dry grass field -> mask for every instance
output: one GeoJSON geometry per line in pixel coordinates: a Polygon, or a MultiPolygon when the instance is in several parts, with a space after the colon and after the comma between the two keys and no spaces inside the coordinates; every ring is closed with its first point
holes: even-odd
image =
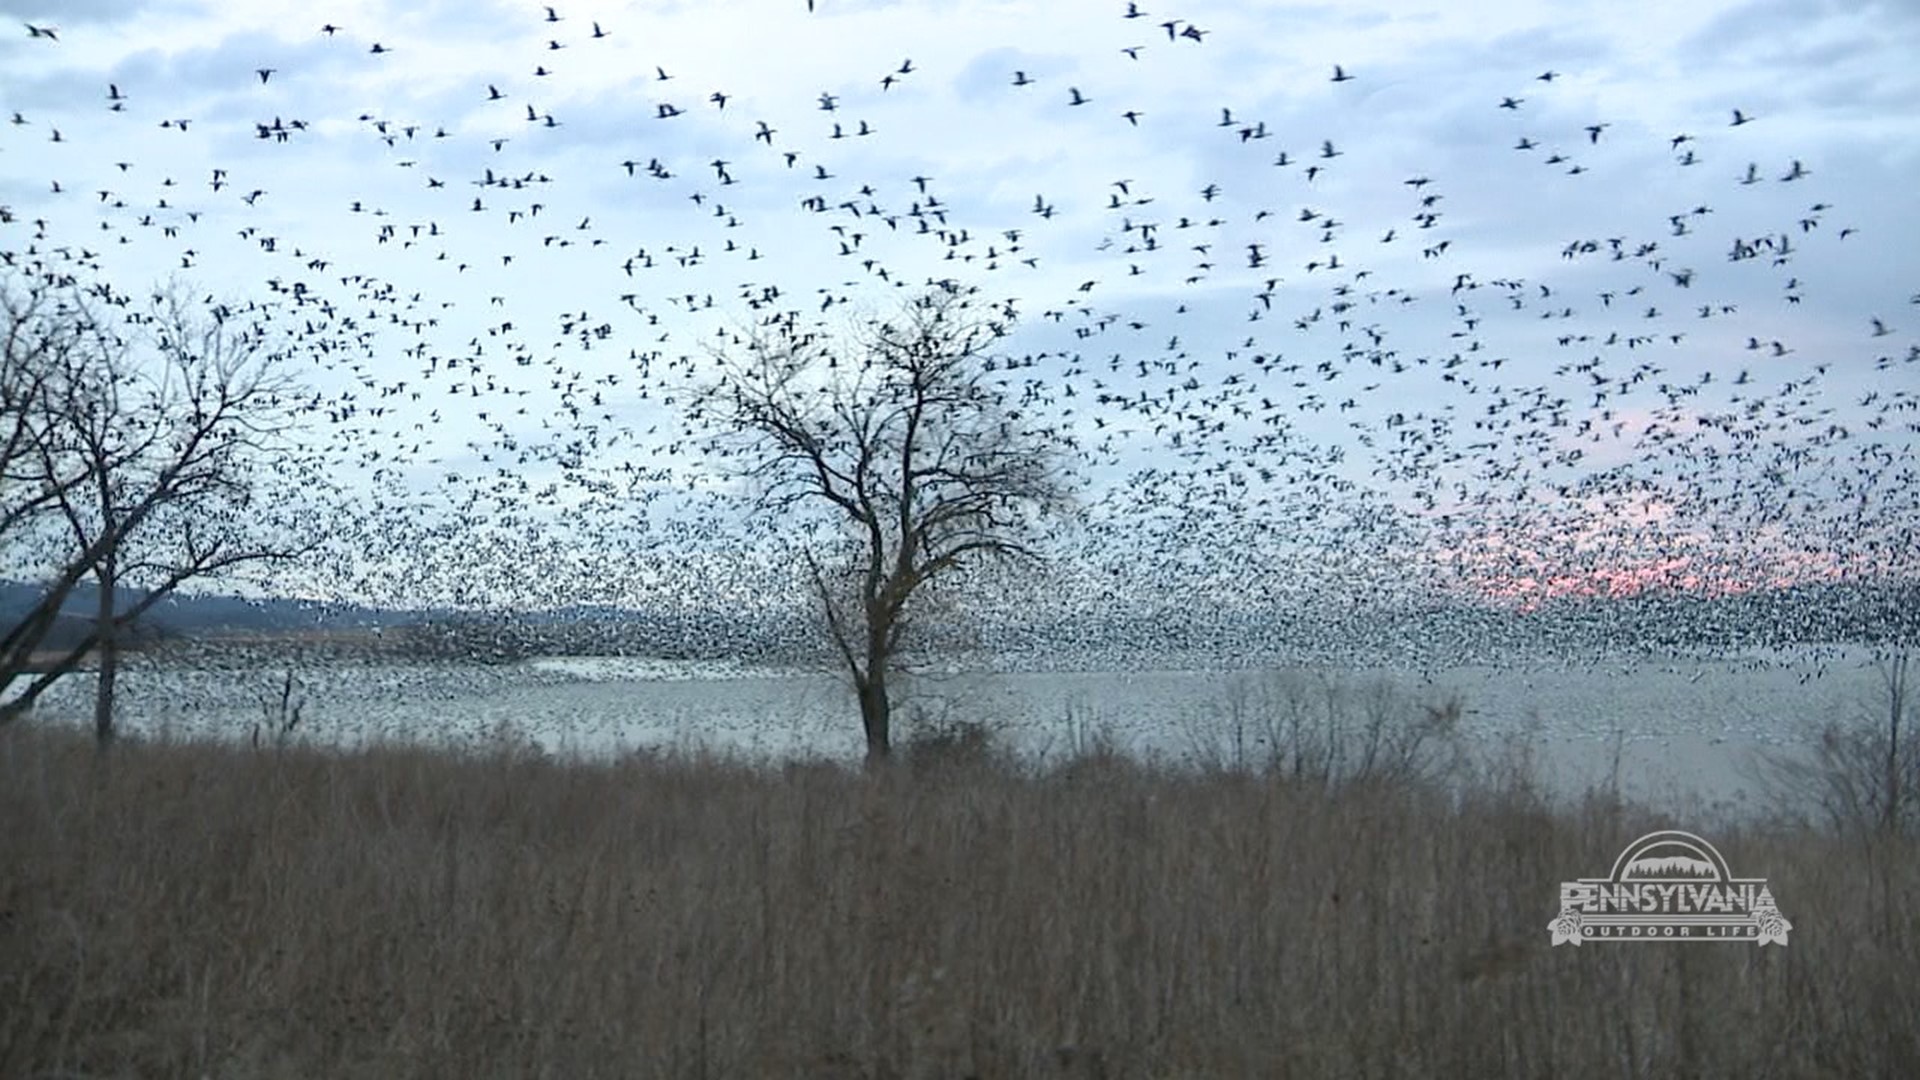
{"type": "Polygon", "coordinates": [[[1920,866],[1914,841],[1841,836],[1777,822],[1723,828],[1711,837],[1741,875],[1766,876],[1793,928],[1791,945],[1548,945],[1560,880],[1603,874],[1627,841],[1666,822],[1603,798],[1554,809],[1515,770],[1460,790],[1420,781],[1313,784],[1245,772],[1157,770],[1094,751],[1040,774],[980,752],[914,755],[876,772],[814,764],[763,770],[717,760],[639,757],[604,764],[560,763],[511,745],[464,757],[393,746],[352,751],[127,741],[101,759],[83,738],[25,723],[0,731],[0,1069],[5,1077],[1605,1077],[1920,1076],[1920,866]]]}

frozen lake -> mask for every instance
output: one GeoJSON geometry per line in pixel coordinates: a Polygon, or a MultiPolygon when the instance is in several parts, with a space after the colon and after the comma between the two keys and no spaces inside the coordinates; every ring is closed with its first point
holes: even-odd
{"type": "MultiPolygon", "coordinates": [[[[1131,753],[1174,762],[1262,755],[1288,719],[1325,717],[1330,692],[1350,722],[1375,707],[1396,727],[1425,716],[1425,706],[1459,701],[1462,744],[1489,759],[1527,752],[1543,781],[1556,791],[1575,791],[1608,778],[1618,757],[1621,789],[1661,807],[1738,809],[1761,806],[1741,765],[1756,751],[1789,749],[1813,723],[1872,715],[1882,697],[1879,676],[1860,653],[1819,660],[1774,657],[1680,658],[1572,666],[1465,667],[1428,672],[1296,669],[919,673],[906,680],[897,713],[900,739],[927,722],[986,723],[1019,753],[1044,762],[1101,739],[1131,753]]],[[[709,749],[761,759],[820,757],[855,761],[863,748],[852,696],[839,679],[819,673],[732,665],[590,657],[551,657],[508,664],[264,663],[208,668],[134,666],[122,676],[122,723],[131,731],[245,738],[274,711],[289,671],[303,739],[340,743],[390,738],[474,746],[504,735],[562,754],[603,754],[638,748],[709,749]]],[[[38,716],[81,722],[89,716],[91,680],[82,674],[42,700],[38,716]]]]}

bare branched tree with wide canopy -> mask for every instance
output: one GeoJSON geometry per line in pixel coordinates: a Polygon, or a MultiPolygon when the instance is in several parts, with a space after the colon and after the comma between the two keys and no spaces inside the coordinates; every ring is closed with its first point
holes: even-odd
{"type": "Polygon", "coordinates": [[[1063,443],[1058,432],[1028,426],[995,377],[1006,368],[990,353],[1010,326],[1010,312],[990,309],[958,287],[940,287],[909,302],[895,318],[873,320],[839,340],[808,328],[792,315],[770,319],[740,339],[733,355],[721,355],[723,376],[703,388],[694,407],[696,422],[712,425],[714,448],[740,462],[761,514],[776,528],[807,540],[801,557],[838,665],[846,671],[857,695],[870,762],[886,759],[892,746],[889,676],[930,583],[959,581],[961,572],[985,563],[1039,560],[1038,527],[1069,504],[1063,443]]]}
{"type": "Polygon", "coordinates": [[[299,398],[282,353],[261,321],[217,303],[190,303],[178,287],[141,300],[48,274],[0,282],[0,539],[7,555],[0,576],[34,579],[39,595],[28,611],[0,629],[0,689],[12,692],[0,709],[0,725],[24,713],[51,686],[92,654],[98,669],[94,730],[103,747],[113,736],[114,683],[121,640],[134,621],[184,584],[248,564],[289,559],[310,545],[271,530],[255,497],[261,469],[286,465],[299,398]],[[98,593],[86,631],[77,636],[54,634],[77,587],[91,579],[98,593]]]}

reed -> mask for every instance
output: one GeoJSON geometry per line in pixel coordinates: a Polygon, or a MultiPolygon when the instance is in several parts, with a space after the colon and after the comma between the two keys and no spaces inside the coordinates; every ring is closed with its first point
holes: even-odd
{"type": "Polygon", "coordinates": [[[1628,840],[1670,823],[1600,795],[1577,807],[1546,803],[1517,773],[1465,787],[1401,778],[1331,784],[1254,771],[1158,769],[1109,753],[1032,770],[993,753],[930,753],[878,771],[809,763],[767,769],[696,755],[562,763],[510,742],[477,754],[383,745],[348,750],[129,740],[101,759],[83,738],[23,721],[0,736],[0,1076],[501,1077],[1887,1076],[1920,1074],[1920,934],[1912,908],[1920,873],[1913,838],[1842,836],[1782,820],[1729,825],[1711,836],[1740,873],[1766,876],[1794,928],[1789,948],[1729,944],[1548,947],[1560,880],[1602,874],[1628,840]]]}

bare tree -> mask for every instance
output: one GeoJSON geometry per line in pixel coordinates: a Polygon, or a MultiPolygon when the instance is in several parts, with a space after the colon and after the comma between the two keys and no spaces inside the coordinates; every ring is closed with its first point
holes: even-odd
{"type": "Polygon", "coordinates": [[[714,425],[714,449],[742,461],[740,472],[752,483],[757,508],[775,527],[806,539],[801,558],[838,666],[849,675],[859,703],[869,761],[884,760],[891,750],[890,676],[924,593],[936,582],[959,583],[961,572],[986,562],[1036,560],[1035,530],[1044,517],[1067,506],[1066,477],[1059,433],[1028,424],[994,379],[1003,368],[988,352],[1007,331],[1009,313],[984,311],[967,291],[943,287],[911,301],[895,320],[873,320],[841,342],[804,327],[795,315],[770,318],[742,340],[736,356],[721,355],[723,376],[702,389],[693,409],[696,422],[714,425]]]}
{"type": "Polygon", "coordinates": [[[308,545],[265,534],[254,499],[258,471],[288,451],[297,404],[296,389],[264,319],[215,303],[190,305],[176,288],[139,305],[101,285],[85,288],[49,275],[0,288],[0,341],[6,349],[0,360],[0,535],[11,553],[6,571],[42,575],[41,594],[31,609],[0,636],[0,690],[23,685],[0,709],[0,725],[26,712],[45,691],[92,653],[98,666],[94,732],[103,747],[113,738],[114,692],[122,637],[133,622],[184,583],[252,563],[290,558],[308,545]],[[91,577],[98,593],[89,630],[35,664],[78,585],[91,577]]]}

